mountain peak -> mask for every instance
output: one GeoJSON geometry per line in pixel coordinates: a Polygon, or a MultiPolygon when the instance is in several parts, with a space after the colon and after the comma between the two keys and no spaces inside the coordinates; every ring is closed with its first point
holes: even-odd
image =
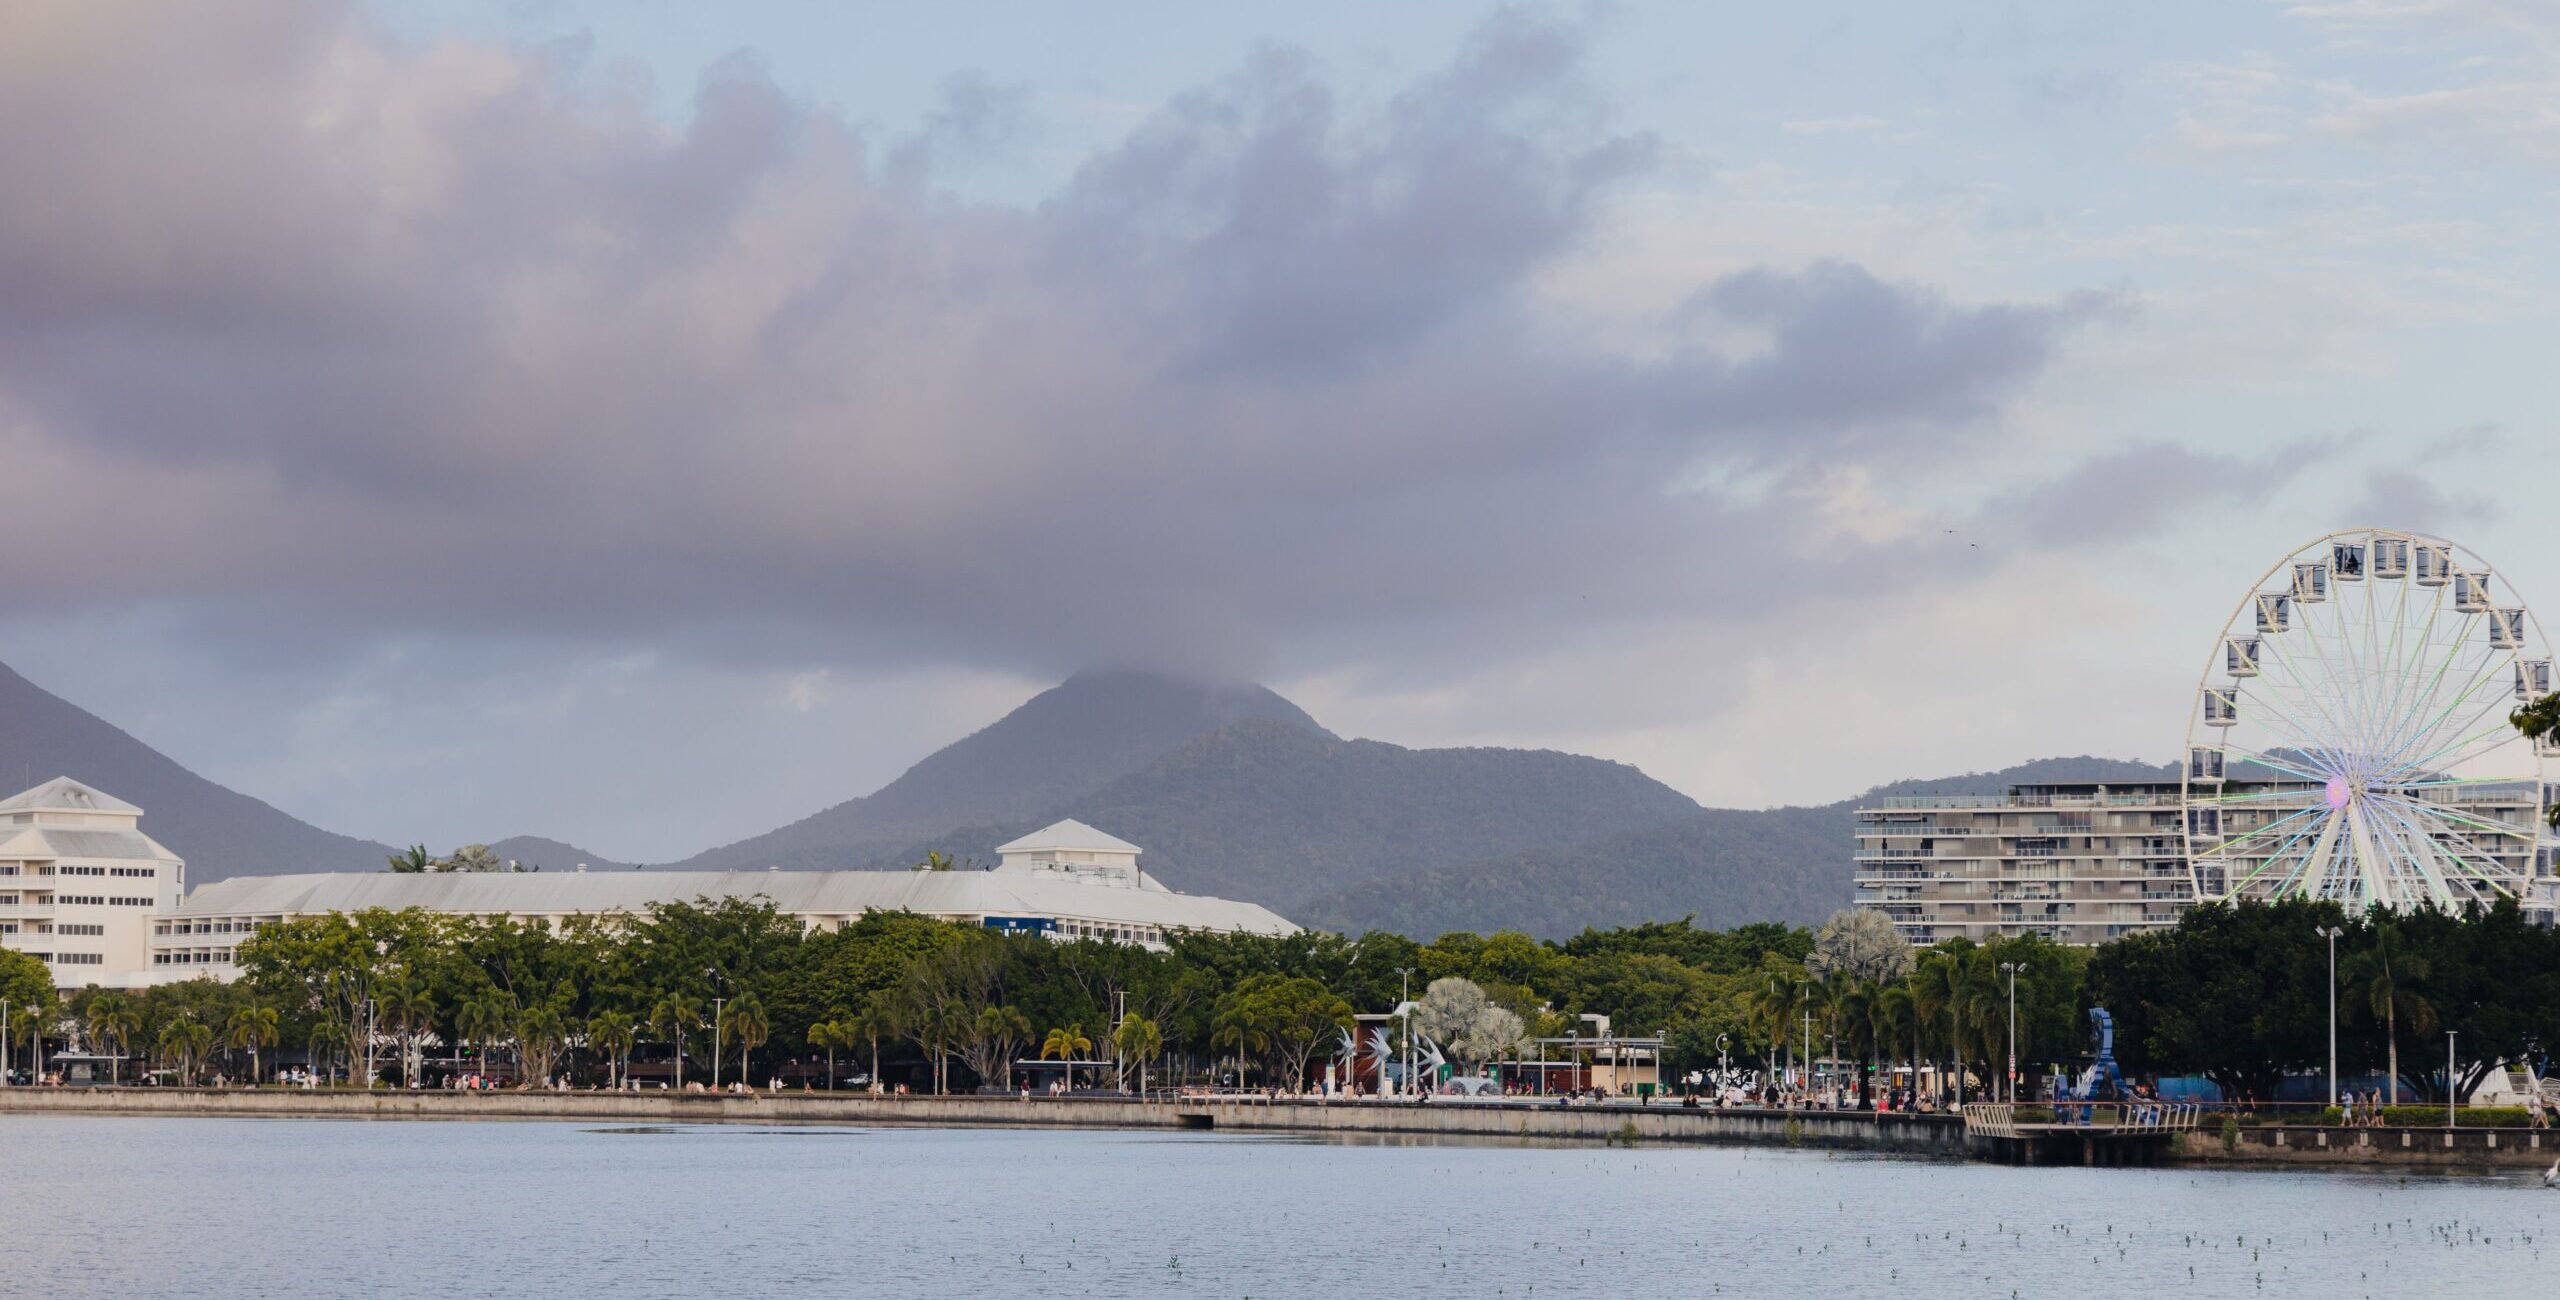
{"type": "Polygon", "coordinates": [[[1238,722],[1257,720],[1333,739],[1309,714],[1260,685],[1208,682],[1158,672],[1108,669],[1084,671],[1030,698],[992,724],[929,755],[877,792],[830,808],[773,832],[709,851],[679,865],[691,868],[840,865],[869,851],[884,853],[961,826],[1016,822],[1046,814],[1061,803],[1142,769],[1177,749],[1238,722]]]}

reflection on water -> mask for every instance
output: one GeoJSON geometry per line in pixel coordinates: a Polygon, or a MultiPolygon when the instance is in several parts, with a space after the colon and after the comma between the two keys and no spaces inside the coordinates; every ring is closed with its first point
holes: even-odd
{"type": "Polygon", "coordinates": [[[1575,1296],[1657,1295],[1968,1296],[2508,1296],[2548,1291],[2544,1238],[2560,1208],[2535,1171],[2484,1176],[2031,1169],[1733,1148],[1345,1142],[1206,1134],[561,1124],[454,1124],[0,1116],[0,1294],[246,1296],[866,1295],[1575,1296]]]}

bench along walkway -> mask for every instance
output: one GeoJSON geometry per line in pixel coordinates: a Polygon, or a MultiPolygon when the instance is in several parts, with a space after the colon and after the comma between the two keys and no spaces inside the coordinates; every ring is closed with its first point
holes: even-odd
{"type": "Polygon", "coordinates": [[[1968,1144],[1976,1153],[2001,1162],[2019,1164],[2150,1165],[2174,1155],[2174,1136],[2196,1129],[2203,1108],[2194,1104],[2157,1102],[2065,1102],[2048,1104],[1970,1103],[1962,1108],[1968,1144]]]}

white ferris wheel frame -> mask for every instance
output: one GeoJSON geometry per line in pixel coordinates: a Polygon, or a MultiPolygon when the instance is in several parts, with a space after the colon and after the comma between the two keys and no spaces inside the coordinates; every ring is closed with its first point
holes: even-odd
{"type": "MultiPolygon", "coordinates": [[[[2508,582],[2506,605],[2488,599],[2485,610],[2458,613],[2457,632],[2434,670],[2439,680],[2473,638],[2487,638],[2489,610],[2521,610],[2526,631],[2516,647],[2492,650],[2467,689],[2454,698],[2457,708],[2475,691],[2490,685],[2492,702],[2455,730],[2465,733],[2448,746],[2418,756],[2388,755],[2419,775],[2433,775],[2423,769],[2440,764],[2448,771],[2474,759],[2463,752],[2500,734],[2522,754],[2526,769],[2511,775],[2394,784],[2392,790],[2448,785],[2531,785],[2531,814],[2521,831],[2420,800],[2370,794],[2360,781],[2352,802],[2339,804],[2339,772],[2307,763],[2289,763],[2229,743],[2232,727],[2214,727],[2206,721],[2205,695],[2218,684],[2233,690],[2232,701],[2264,696],[2241,688],[2252,678],[2227,677],[2217,684],[2217,673],[2227,667],[2228,644],[2234,639],[2254,639],[2283,656],[2276,639],[2297,626],[2309,629],[2302,602],[2293,602],[2297,622],[2278,632],[2257,629],[2257,607],[2262,595],[2293,595],[2295,565],[2313,563],[2329,567],[2339,543],[2362,543],[2364,550],[2363,577],[2351,580],[2369,590],[2383,581],[2402,586],[2392,657],[2398,667],[2398,632],[2407,629],[2408,587],[2419,587],[2417,553],[2422,545],[2440,547],[2453,562],[2444,582],[2433,586],[2424,614],[2429,624],[2451,610],[2459,574],[2481,574],[2495,581],[2501,572],[2477,553],[2446,538],[2412,531],[2377,527],[2338,530],[2310,540],[2273,563],[2240,598],[2215,637],[2196,687],[2187,700],[2187,742],[2179,755],[2180,789],[2179,835],[2194,893],[2200,901],[2218,901],[2253,892],[2272,899],[2291,896],[2336,900],[2355,909],[2376,904],[2402,911],[2427,903],[2448,908],[2478,898],[2482,884],[2495,894],[2523,899],[2542,847],[2549,788],[2546,780],[2547,748],[2515,733],[2506,718],[2515,705],[2513,683],[2520,664],[2553,657],[2533,609],[2508,582]],[[2247,839],[2310,815],[2315,821],[2295,827],[2273,852],[2260,861],[2254,848],[2243,859],[2227,856],[2234,839],[2221,824],[2222,812],[2236,802],[2219,795],[2232,781],[2231,769],[2251,763],[2325,788],[2282,792],[2263,801],[2289,814],[2238,838],[2247,839]],[[2450,825],[2459,836],[2466,829],[2526,837],[2523,872],[2484,870],[2443,847],[2422,826],[2442,831],[2450,825]],[[2407,571],[2398,578],[2374,577],[2374,539],[2403,539],[2410,548],[2407,571]],[[2283,860],[2316,828],[2319,838],[2302,852],[2295,874],[2269,888],[2251,889],[2259,875],[2283,860]],[[2381,827],[2379,835],[2362,814],[2369,801],[2387,814],[2415,810],[2438,821],[2381,827]],[[2223,760],[2219,780],[2201,780],[2195,768],[2199,749],[2216,750],[2223,760]],[[2217,829],[2209,849],[2198,846],[2198,808],[2214,808],[2217,829]],[[2339,860],[2334,839],[2343,832],[2349,837],[2345,860],[2353,871],[2343,876],[2326,865],[2339,860]],[[2206,889],[2207,862],[2224,864],[2220,890],[2206,889]],[[2411,877],[2424,888],[2422,893],[2389,886],[2411,877]],[[2461,872],[2459,891],[2447,884],[2446,866],[2461,872]],[[2331,873],[2317,880],[2305,878],[2316,861],[2331,873]],[[2284,796],[2301,800],[2301,809],[2277,800],[2284,796]],[[2397,855],[2376,848],[2386,842],[2397,855]],[[2251,861],[2257,870],[2241,874],[2251,861]]],[[[2319,721],[2333,725],[2349,715],[2346,705],[2308,699],[2281,706],[2322,712],[2319,721]]],[[[2432,638],[2421,636],[2407,669],[2418,672],[2432,638]]],[[[2338,601],[2342,584],[2331,571],[2324,600],[2338,601]]],[[[2294,754],[2303,755],[2310,737],[2296,729],[2294,754]]],[[[2407,738],[2412,743],[2441,734],[2432,726],[2407,738]]],[[[2261,653],[2253,679],[2264,682],[2268,671],[2261,653]]],[[[2351,720],[2370,727],[2378,717],[2366,712],[2351,720]]],[[[2368,628],[2379,599],[2367,596],[2368,628]]],[[[2434,702],[2426,693],[2408,697],[2408,703],[2434,702]]],[[[2307,697],[2310,688],[2297,677],[2293,685],[2307,697]]],[[[2494,755],[2500,746],[2492,743],[2478,757],[2494,755]]],[[[2332,673],[2316,637],[2310,639],[2332,673]]]]}

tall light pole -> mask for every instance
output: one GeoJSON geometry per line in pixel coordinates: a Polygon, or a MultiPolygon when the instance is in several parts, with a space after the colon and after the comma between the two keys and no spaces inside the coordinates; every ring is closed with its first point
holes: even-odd
{"type": "Polygon", "coordinates": [[[2315,933],[2324,936],[2328,942],[2329,984],[2329,1105],[2335,1108],[2339,1103],[2337,1052],[2337,1015],[2338,1009],[2335,949],[2336,942],[2343,932],[2341,927],[2329,926],[2316,929],[2315,933]]]}
{"type": "Polygon", "coordinates": [[[1813,1076],[1813,1059],[1810,1052],[1810,1014],[1808,1009],[1803,1015],[1803,1036],[1805,1067],[1805,1074],[1800,1082],[1799,1099],[1809,1104],[1811,1097],[1811,1087],[1813,1076]]]}
{"type": "Polygon", "coordinates": [[[2015,1103],[2015,1081],[2017,1076],[2016,985],[2018,962],[2004,961],[1999,966],[2008,975],[2008,1025],[2006,1091],[2007,1101],[2015,1103]]]}
{"type": "Polygon", "coordinates": [[[1411,1022],[1410,976],[1413,968],[1396,968],[1402,980],[1402,995],[1399,1011],[1403,1024],[1405,1071],[1403,1078],[1403,1088],[1407,1091],[1412,1090],[1414,1083],[1414,1063],[1413,1040],[1411,1022]]]}
{"type": "Polygon", "coordinates": [[[0,1087],[10,1086],[10,1065],[9,1061],[10,1041],[8,1030],[8,1020],[9,1004],[5,998],[0,998],[0,1087]]]}
{"type": "Polygon", "coordinates": [[[2448,1128],[2457,1127],[2457,1108],[2459,1097],[2458,1080],[2456,1072],[2455,1043],[2456,1031],[2448,1031],[2448,1067],[2447,1078],[2448,1100],[2448,1128]]]}
{"type": "Polygon", "coordinates": [[[714,1028],[715,1041],[714,1045],[712,1089],[714,1093],[718,1093],[720,1085],[719,1078],[722,1048],[723,1007],[726,999],[715,994],[714,1001],[715,1005],[714,1028]]]}

